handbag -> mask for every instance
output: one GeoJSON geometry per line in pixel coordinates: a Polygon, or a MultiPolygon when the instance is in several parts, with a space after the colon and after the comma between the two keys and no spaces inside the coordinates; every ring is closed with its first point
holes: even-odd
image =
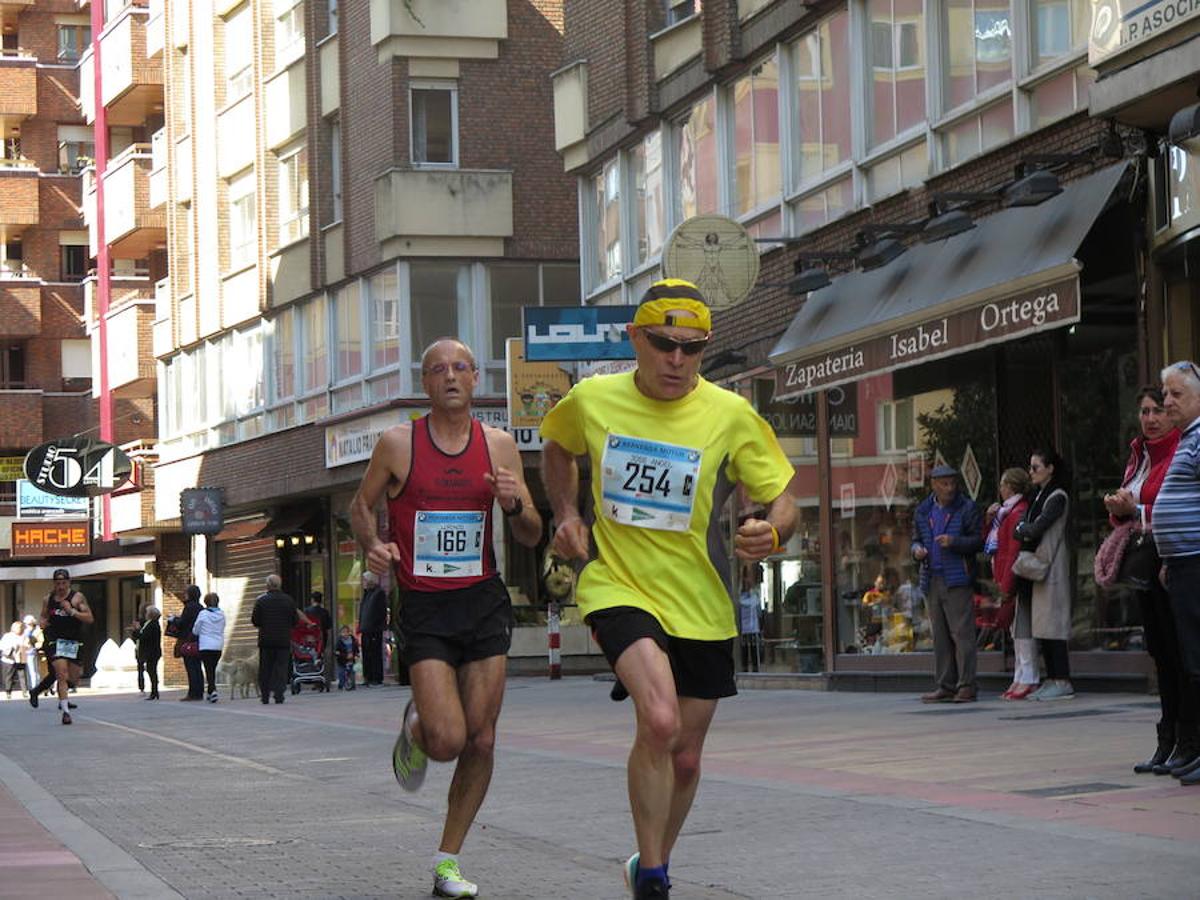
{"type": "Polygon", "coordinates": [[[1093,572],[1097,585],[1107,588],[1115,586],[1120,580],[1120,573],[1125,563],[1131,540],[1136,534],[1133,521],[1129,520],[1117,525],[1101,544],[1094,559],[1093,572]]]}
{"type": "Polygon", "coordinates": [[[1013,574],[1031,581],[1042,582],[1046,577],[1050,567],[1050,561],[1042,558],[1037,552],[1021,550],[1013,563],[1012,570],[1013,574]]]}
{"type": "Polygon", "coordinates": [[[199,652],[198,641],[194,640],[176,642],[177,651],[177,655],[187,658],[199,657],[199,652]]]}
{"type": "Polygon", "coordinates": [[[174,637],[176,638],[180,636],[180,631],[179,616],[168,616],[164,629],[164,635],[168,637],[174,637]]]}
{"type": "Polygon", "coordinates": [[[1136,531],[1129,540],[1119,569],[1117,581],[1136,590],[1149,590],[1157,578],[1162,564],[1152,532],[1148,531],[1136,531]]]}

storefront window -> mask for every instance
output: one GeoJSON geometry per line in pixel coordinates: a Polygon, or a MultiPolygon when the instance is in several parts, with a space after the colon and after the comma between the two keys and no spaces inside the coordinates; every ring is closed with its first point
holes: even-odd
{"type": "Polygon", "coordinates": [[[737,213],[744,214],[778,200],[781,180],[779,148],[778,66],[773,56],[751,69],[750,74],[735,83],[731,91],[734,125],[734,181],[737,213]]]}
{"type": "Polygon", "coordinates": [[[712,94],[694,105],[684,119],[675,124],[675,157],[679,179],[677,222],[699,214],[715,212],[719,207],[719,191],[717,157],[716,106],[715,97],[712,94]]]}
{"type": "Polygon", "coordinates": [[[925,73],[924,14],[922,0],[869,0],[867,9],[870,22],[870,63],[871,107],[869,119],[869,144],[873,147],[881,145],[925,121],[925,73]]]}
{"type": "Polygon", "coordinates": [[[792,45],[795,80],[795,151],[797,187],[820,179],[825,173],[850,159],[852,151],[851,132],[849,14],[844,9],[829,18],[792,45]]]}
{"type": "MultiPolygon", "coordinates": [[[[839,653],[881,655],[932,651],[932,633],[921,588],[919,569],[910,556],[914,508],[930,493],[928,474],[933,464],[947,462],[961,472],[960,489],[983,509],[995,499],[998,477],[995,461],[995,390],[988,377],[990,355],[986,352],[961,358],[954,367],[942,362],[870,377],[835,390],[844,392],[856,411],[854,432],[831,433],[831,459],[835,579],[836,646],[839,653]]],[[[984,597],[991,591],[987,567],[981,567],[979,589],[984,597]]]]}

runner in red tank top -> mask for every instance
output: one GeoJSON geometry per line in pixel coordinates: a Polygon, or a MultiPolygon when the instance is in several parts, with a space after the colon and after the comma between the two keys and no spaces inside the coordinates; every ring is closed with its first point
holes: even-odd
{"type": "Polygon", "coordinates": [[[448,337],[432,344],[422,356],[422,384],[432,409],[425,418],[388,429],[379,440],[350,510],[355,534],[367,554],[368,568],[379,575],[392,566],[403,593],[399,624],[403,652],[412,681],[412,698],[406,707],[393,756],[394,774],[406,790],[416,790],[423,780],[427,757],[443,762],[457,759],[441,842],[434,860],[434,892],[437,896],[474,897],[479,889],[460,874],[457,856],[490,784],[496,723],[503,697],[513,614],[507,590],[498,577],[491,537],[492,507],[497,502],[518,541],[533,548],[542,536],[542,522],[524,480],[520,455],[511,434],[482,424],[471,416],[471,401],[480,377],[473,355],[467,345],[448,337]],[[386,495],[391,540],[385,543],[377,533],[375,508],[386,495]]]}

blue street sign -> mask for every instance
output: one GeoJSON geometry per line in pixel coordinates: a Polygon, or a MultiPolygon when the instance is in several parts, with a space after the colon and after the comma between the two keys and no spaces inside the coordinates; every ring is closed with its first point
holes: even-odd
{"type": "Polygon", "coordinates": [[[635,355],[625,327],[632,321],[637,306],[595,306],[591,307],[524,307],[522,311],[525,357],[527,361],[572,361],[634,359],[635,355]]]}

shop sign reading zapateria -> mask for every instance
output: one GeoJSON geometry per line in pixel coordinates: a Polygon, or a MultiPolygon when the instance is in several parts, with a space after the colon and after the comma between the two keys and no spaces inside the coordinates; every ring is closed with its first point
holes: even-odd
{"type": "Polygon", "coordinates": [[[1098,0],[1093,5],[1092,21],[1089,39],[1088,64],[1094,67],[1102,61],[1151,40],[1200,14],[1200,0],[1106,0],[1098,0]]]}
{"type": "Polygon", "coordinates": [[[934,317],[892,332],[847,344],[782,365],[776,371],[775,401],[807,392],[859,380],[865,377],[927,362],[946,356],[1078,321],[1080,317],[1078,276],[1073,275],[1058,282],[934,317]]]}

